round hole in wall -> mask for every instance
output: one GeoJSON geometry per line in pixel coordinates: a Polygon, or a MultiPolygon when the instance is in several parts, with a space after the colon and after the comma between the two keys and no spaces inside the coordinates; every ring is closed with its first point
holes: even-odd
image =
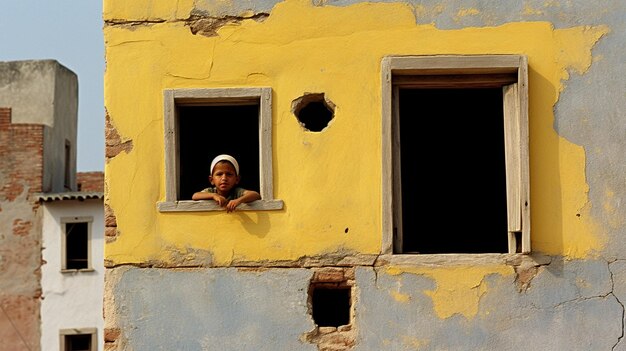
{"type": "Polygon", "coordinates": [[[292,111],[302,126],[308,131],[319,132],[328,126],[329,122],[333,119],[335,106],[333,103],[326,99],[324,93],[307,93],[292,102],[292,111]]]}

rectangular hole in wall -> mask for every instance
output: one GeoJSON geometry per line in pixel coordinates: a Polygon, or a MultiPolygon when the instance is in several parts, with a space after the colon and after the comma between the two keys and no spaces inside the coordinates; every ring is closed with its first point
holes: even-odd
{"type": "Polygon", "coordinates": [[[323,284],[317,285],[315,284],[311,286],[311,293],[312,315],[315,323],[320,327],[337,327],[350,324],[351,294],[351,289],[348,287],[331,287],[323,284]]]}

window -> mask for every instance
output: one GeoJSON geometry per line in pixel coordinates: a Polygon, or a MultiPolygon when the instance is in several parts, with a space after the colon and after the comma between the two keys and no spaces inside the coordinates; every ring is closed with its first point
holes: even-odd
{"type": "Polygon", "coordinates": [[[272,158],[272,131],[271,88],[235,88],[217,89],[179,89],[165,90],[164,95],[166,201],[158,204],[158,208],[161,212],[176,211],[200,211],[223,210],[212,201],[192,201],[191,197],[193,193],[209,186],[208,180],[210,161],[219,154],[229,154],[236,158],[240,166],[241,179],[240,186],[258,191],[263,199],[251,203],[239,205],[238,210],[271,210],[282,209],[283,201],[273,199],[272,158]],[[237,142],[232,142],[233,138],[237,138],[237,142]]]}
{"type": "Polygon", "coordinates": [[[519,55],[477,55],[473,56],[409,56],[384,58],[382,66],[383,86],[383,253],[408,254],[476,253],[530,253],[530,207],[529,198],[527,58],[519,55]]]}
{"type": "Polygon", "coordinates": [[[64,329],[60,330],[60,350],[65,351],[97,351],[97,328],[78,328],[76,329],[64,329]]]}
{"type": "Polygon", "coordinates": [[[88,217],[70,217],[61,219],[63,229],[62,238],[62,271],[88,270],[92,270],[91,263],[91,252],[90,248],[91,232],[91,224],[94,218],[88,217]]]}
{"type": "Polygon", "coordinates": [[[65,140],[64,157],[64,187],[67,189],[71,189],[71,144],[69,140],[65,140]]]}

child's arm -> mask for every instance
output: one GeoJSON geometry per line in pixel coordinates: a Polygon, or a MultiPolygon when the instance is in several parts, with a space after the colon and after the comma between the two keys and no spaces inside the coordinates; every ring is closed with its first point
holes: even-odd
{"type": "Polygon", "coordinates": [[[238,205],[242,203],[248,203],[257,200],[261,199],[261,197],[259,193],[255,191],[251,190],[244,190],[242,196],[236,199],[229,201],[227,205],[226,206],[227,212],[231,212],[235,210],[238,205]]]}
{"type": "Polygon", "coordinates": [[[216,194],[205,191],[201,191],[199,192],[195,192],[192,196],[192,200],[214,200],[214,195],[216,194]]]}
{"type": "Polygon", "coordinates": [[[197,192],[192,195],[192,200],[213,200],[217,202],[217,203],[220,207],[225,205],[226,203],[226,198],[216,193],[209,192],[205,191],[200,191],[202,192],[197,192]]]}

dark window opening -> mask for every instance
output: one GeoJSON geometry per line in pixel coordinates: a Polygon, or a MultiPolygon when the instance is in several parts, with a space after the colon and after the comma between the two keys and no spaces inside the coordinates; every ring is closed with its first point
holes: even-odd
{"type": "Polygon", "coordinates": [[[502,88],[485,88],[481,89],[400,89],[399,98],[402,205],[402,252],[427,254],[448,253],[508,253],[507,201],[505,165],[503,99],[502,88]]]}
{"type": "Polygon", "coordinates": [[[88,222],[77,222],[75,223],[66,223],[66,236],[65,241],[66,249],[65,247],[66,257],[66,269],[84,269],[88,268],[88,247],[89,243],[88,234],[88,222]]]}
{"type": "Polygon", "coordinates": [[[254,104],[244,105],[188,106],[178,106],[179,178],[178,200],[190,200],[194,193],[210,186],[208,178],[212,159],[219,154],[228,154],[232,156],[238,161],[240,168],[240,187],[256,191],[260,191],[259,166],[259,104],[254,104]]]}
{"type": "Polygon", "coordinates": [[[70,165],[71,159],[71,146],[70,142],[67,140],[65,141],[64,154],[64,187],[67,189],[71,189],[71,186],[70,182],[71,178],[71,169],[70,165]]]}
{"type": "Polygon", "coordinates": [[[293,111],[302,126],[309,131],[315,132],[319,132],[328,126],[329,122],[333,119],[334,111],[334,105],[324,99],[324,94],[307,94],[293,102],[293,111]]]}
{"type": "Polygon", "coordinates": [[[351,292],[350,288],[330,288],[314,286],[312,290],[312,315],[315,323],[320,327],[337,327],[350,324],[350,308],[351,292]]]}
{"type": "Polygon", "coordinates": [[[90,334],[75,334],[73,335],[65,335],[65,351],[90,351],[91,347],[92,335],[90,334]]]}

